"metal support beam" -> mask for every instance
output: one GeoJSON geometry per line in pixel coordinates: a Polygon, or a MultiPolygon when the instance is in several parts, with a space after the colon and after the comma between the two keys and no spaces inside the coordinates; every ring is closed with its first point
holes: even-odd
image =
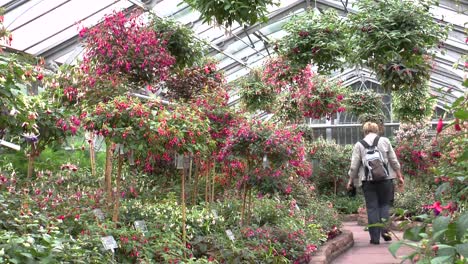
{"type": "Polygon", "coordinates": [[[23,5],[32,0],[12,0],[1,7],[5,9],[4,12],[4,14],[6,14],[23,5]]]}

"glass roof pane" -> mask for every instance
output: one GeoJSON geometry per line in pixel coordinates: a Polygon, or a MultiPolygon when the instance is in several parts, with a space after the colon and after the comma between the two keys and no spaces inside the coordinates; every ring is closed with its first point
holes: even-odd
{"type": "Polygon", "coordinates": [[[27,3],[13,10],[5,16],[5,25],[7,25],[8,29],[13,29],[34,18],[43,14],[52,8],[66,1],[64,0],[47,0],[47,4],[43,4],[44,0],[35,0],[27,3]]]}
{"type": "Polygon", "coordinates": [[[25,51],[32,54],[37,54],[47,48],[51,47],[64,41],[78,34],[80,28],[85,26],[87,27],[92,26],[98,23],[102,19],[104,15],[112,13],[112,11],[116,10],[120,10],[130,7],[131,3],[127,1],[121,1],[99,12],[93,16],[87,19],[80,21],[79,25],[71,27],[68,29],[58,34],[35,46],[25,51]]]}
{"type": "Polygon", "coordinates": [[[183,0],[175,0],[167,1],[167,0],[159,3],[155,5],[152,9],[157,15],[162,17],[166,17],[181,9],[186,6],[188,6],[185,4],[178,5],[183,2],[181,1],[183,0]]]}
{"type": "Polygon", "coordinates": [[[0,6],[3,6],[12,0],[0,0],[0,6]]]}
{"type": "MultiPolygon", "coordinates": [[[[74,0],[40,18],[35,21],[15,31],[17,38],[13,34],[14,40],[13,47],[20,50],[23,50],[36,43],[45,39],[66,28],[75,24],[86,17],[114,2],[114,0],[102,0],[98,1],[92,0],[74,0]]],[[[29,11],[21,15],[24,16],[29,16],[29,11]]],[[[48,5],[45,3],[41,3],[41,5],[48,5]]]]}

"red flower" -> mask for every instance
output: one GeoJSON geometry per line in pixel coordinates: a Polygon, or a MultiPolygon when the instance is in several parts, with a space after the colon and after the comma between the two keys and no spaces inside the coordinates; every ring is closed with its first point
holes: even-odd
{"type": "Polygon", "coordinates": [[[439,134],[442,130],[443,126],[443,122],[442,118],[439,118],[439,120],[437,126],[437,134],[439,134]]]}
{"type": "Polygon", "coordinates": [[[457,119],[459,118],[455,119],[455,123],[454,127],[456,131],[461,131],[461,127],[459,123],[459,119],[457,119]]]}
{"type": "Polygon", "coordinates": [[[43,75],[42,73],[39,73],[37,77],[37,80],[42,81],[44,76],[43,75]]]}
{"type": "Polygon", "coordinates": [[[62,220],[62,222],[65,218],[65,216],[63,215],[61,215],[57,217],[58,220],[62,220]]]}

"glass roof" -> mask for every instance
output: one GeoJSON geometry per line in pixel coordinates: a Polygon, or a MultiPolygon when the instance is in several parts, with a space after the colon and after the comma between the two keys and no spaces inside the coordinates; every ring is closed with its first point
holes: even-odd
{"type": "MultiPolygon", "coordinates": [[[[192,27],[200,39],[204,39],[210,43],[210,55],[219,61],[219,67],[225,71],[228,81],[232,81],[246,74],[253,68],[261,66],[273,53],[271,42],[284,37],[287,33],[281,29],[292,15],[305,11],[308,1],[312,8],[326,9],[333,8],[343,13],[345,9],[341,0],[280,0],[280,6],[270,6],[269,23],[254,25],[244,28],[235,23],[229,30],[223,27],[206,24],[201,21],[199,12],[193,10],[181,0],[27,0],[0,0],[0,6],[5,7],[4,23],[8,30],[12,31],[13,37],[11,48],[38,56],[42,56],[48,61],[60,64],[67,63],[73,63],[81,57],[82,51],[77,35],[80,28],[84,26],[88,27],[99,23],[103,16],[110,13],[114,10],[127,10],[145,7],[161,17],[170,17],[188,26],[192,27]]],[[[464,74],[462,66],[457,69],[451,67],[459,59],[462,54],[468,54],[468,46],[465,42],[464,23],[468,22],[468,16],[460,12],[464,5],[460,1],[452,0],[440,0],[440,5],[431,9],[435,19],[441,20],[454,25],[446,44],[447,53],[436,58],[437,66],[433,74],[432,85],[440,87],[451,87],[458,95],[466,91],[460,84],[464,74]]],[[[357,0],[348,0],[347,11],[357,12],[351,5],[357,0]]],[[[338,73],[338,77],[346,78],[344,73],[338,73]]],[[[376,78],[370,74],[369,78],[376,78]]]]}

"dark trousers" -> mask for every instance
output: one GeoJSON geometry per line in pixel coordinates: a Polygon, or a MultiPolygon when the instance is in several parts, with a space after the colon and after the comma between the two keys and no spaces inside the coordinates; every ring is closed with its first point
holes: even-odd
{"type": "MultiPolygon", "coordinates": [[[[386,180],[377,182],[372,182],[362,181],[362,187],[366,203],[367,212],[368,216],[368,224],[370,225],[380,223],[382,222],[382,219],[389,220],[389,211],[394,199],[394,189],[393,180],[386,180]]],[[[369,232],[371,241],[376,242],[380,241],[380,236],[384,229],[380,227],[369,227],[369,232]]]]}

